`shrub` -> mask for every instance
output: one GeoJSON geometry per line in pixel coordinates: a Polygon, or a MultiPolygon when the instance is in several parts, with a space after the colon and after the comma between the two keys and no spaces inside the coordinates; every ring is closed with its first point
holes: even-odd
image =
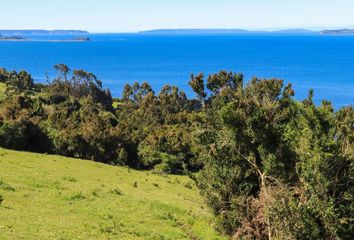
{"type": "Polygon", "coordinates": [[[128,163],[128,153],[125,149],[125,148],[122,147],[117,149],[117,157],[116,161],[113,161],[114,166],[115,165],[124,166],[128,163]]]}
{"type": "Polygon", "coordinates": [[[204,111],[200,124],[197,141],[202,147],[200,157],[204,160],[205,166],[199,176],[198,185],[210,206],[219,219],[222,230],[238,239],[349,239],[353,234],[353,225],[350,219],[354,212],[353,203],[353,191],[351,187],[354,139],[354,112],[352,107],[344,108],[336,114],[330,102],[325,101],[318,107],[312,101],[312,91],[304,102],[298,102],[291,97],[295,94],[290,85],[284,86],[283,81],[275,79],[266,80],[254,79],[245,86],[228,87],[224,85],[224,73],[208,78],[213,96],[206,100],[207,106],[204,111]]]}

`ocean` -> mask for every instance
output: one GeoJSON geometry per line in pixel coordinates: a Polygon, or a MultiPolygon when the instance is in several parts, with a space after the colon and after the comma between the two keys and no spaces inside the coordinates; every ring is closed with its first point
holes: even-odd
{"type": "Polygon", "coordinates": [[[225,70],[243,73],[247,81],[253,77],[266,78],[279,78],[292,83],[296,93],[295,97],[300,100],[306,98],[309,89],[313,88],[315,92],[315,100],[317,104],[323,99],[332,101],[336,107],[348,105],[354,105],[354,36],[332,36],[310,35],[306,36],[284,35],[234,35],[230,34],[220,35],[159,35],[137,34],[89,34],[91,41],[86,42],[52,41],[47,40],[69,39],[74,36],[30,36],[36,41],[0,41],[0,66],[9,70],[25,70],[31,73],[36,82],[46,82],[46,76],[55,77],[54,64],[65,63],[72,69],[83,69],[93,73],[103,81],[104,86],[110,88],[113,96],[120,97],[124,84],[129,83],[147,81],[157,93],[164,84],[175,85],[184,90],[189,96],[194,96],[188,84],[192,73],[196,74],[202,72],[206,75],[225,70]]]}

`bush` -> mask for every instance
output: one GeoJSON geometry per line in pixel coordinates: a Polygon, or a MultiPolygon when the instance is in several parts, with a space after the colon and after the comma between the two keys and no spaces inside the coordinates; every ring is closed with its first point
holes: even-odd
{"type": "Polygon", "coordinates": [[[117,160],[112,162],[114,165],[125,166],[128,162],[128,153],[123,147],[117,149],[117,160]]]}
{"type": "Polygon", "coordinates": [[[157,164],[153,169],[153,173],[158,174],[162,174],[160,175],[171,173],[171,169],[170,165],[164,162],[164,163],[157,164]]]}
{"type": "Polygon", "coordinates": [[[51,142],[43,131],[36,125],[29,121],[25,120],[19,121],[7,121],[1,124],[0,125],[0,146],[5,148],[19,150],[24,150],[36,152],[51,152],[51,142]]]}
{"type": "MultiPolygon", "coordinates": [[[[291,98],[294,93],[290,85],[284,86],[282,81],[274,79],[268,80],[253,79],[248,85],[234,88],[225,87],[213,89],[214,95],[205,101],[209,104],[204,110],[204,117],[200,121],[198,141],[201,145],[201,157],[206,165],[199,176],[198,185],[210,206],[218,217],[223,230],[238,239],[349,239],[353,234],[352,216],[354,212],[353,201],[347,199],[353,199],[352,180],[352,165],[354,157],[354,112],[352,107],[344,108],[336,113],[330,103],[325,101],[318,107],[312,101],[312,91],[302,104],[291,98]]],[[[221,76],[210,77],[214,87],[219,85],[215,83],[221,76]]]]}

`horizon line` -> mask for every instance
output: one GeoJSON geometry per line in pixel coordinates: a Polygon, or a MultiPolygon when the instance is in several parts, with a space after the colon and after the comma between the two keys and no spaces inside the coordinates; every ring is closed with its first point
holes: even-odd
{"type": "Polygon", "coordinates": [[[221,27],[215,28],[204,28],[206,27],[199,28],[195,27],[187,28],[153,28],[137,30],[106,30],[108,31],[94,30],[92,31],[84,29],[68,28],[69,29],[61,28],[52,28],[54,29],[48,28],[0,28],[0,31],[85,31],[89,33],[131,33],[140,33],[156,31],[194,31],[192,30],[201,31],[236,31],[259,32],[270,32],[268,33],[283,31],[287,31],[291,30],[296,31],[300,31],[319,32],[327,30],[354,30],[354,26],[345,26],[339,27],[300,27],[278,28],[236,28],[238,27],[232,28],[225,28],[221,27]]]}

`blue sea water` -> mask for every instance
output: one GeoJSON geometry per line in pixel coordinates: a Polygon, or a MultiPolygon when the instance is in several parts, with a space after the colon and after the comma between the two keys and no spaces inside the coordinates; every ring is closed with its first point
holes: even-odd
{"type": "Polygon", "coordinates": [[[301,100],[306,97],[310,88],[315,89],[315,99],[318,104],[323,99],[332,101],[336,107],[354,104],[354,36],[319,36],[251,35],[155,35],[133,34],[90,34],[90,42],[49,41],[47,40],[69,39],[73,36],[30,36],[37,41],[0,41],[0,66],[12,70],[26,70],[30,72],[35,80],[39,82],[46,82],[46,73],[51,77],[56,76],[52,66],[59,63],[65,63],[73,69],[83,69],[92,72],[102,80],[105,87],[110,88],[113,96],[120,96],[123,86],[128,83],[148,81],[152,85],[156,92],[165,84],[173,84],[186,91],[189,96],[193,96],[188,84],[191,74],[202,72],[206,74],[214,73],[223,70],[242,72],[248,80],[255,76],[263,78],[279,78],[292,83],[296,92],[296,98],[301,100]]]}

